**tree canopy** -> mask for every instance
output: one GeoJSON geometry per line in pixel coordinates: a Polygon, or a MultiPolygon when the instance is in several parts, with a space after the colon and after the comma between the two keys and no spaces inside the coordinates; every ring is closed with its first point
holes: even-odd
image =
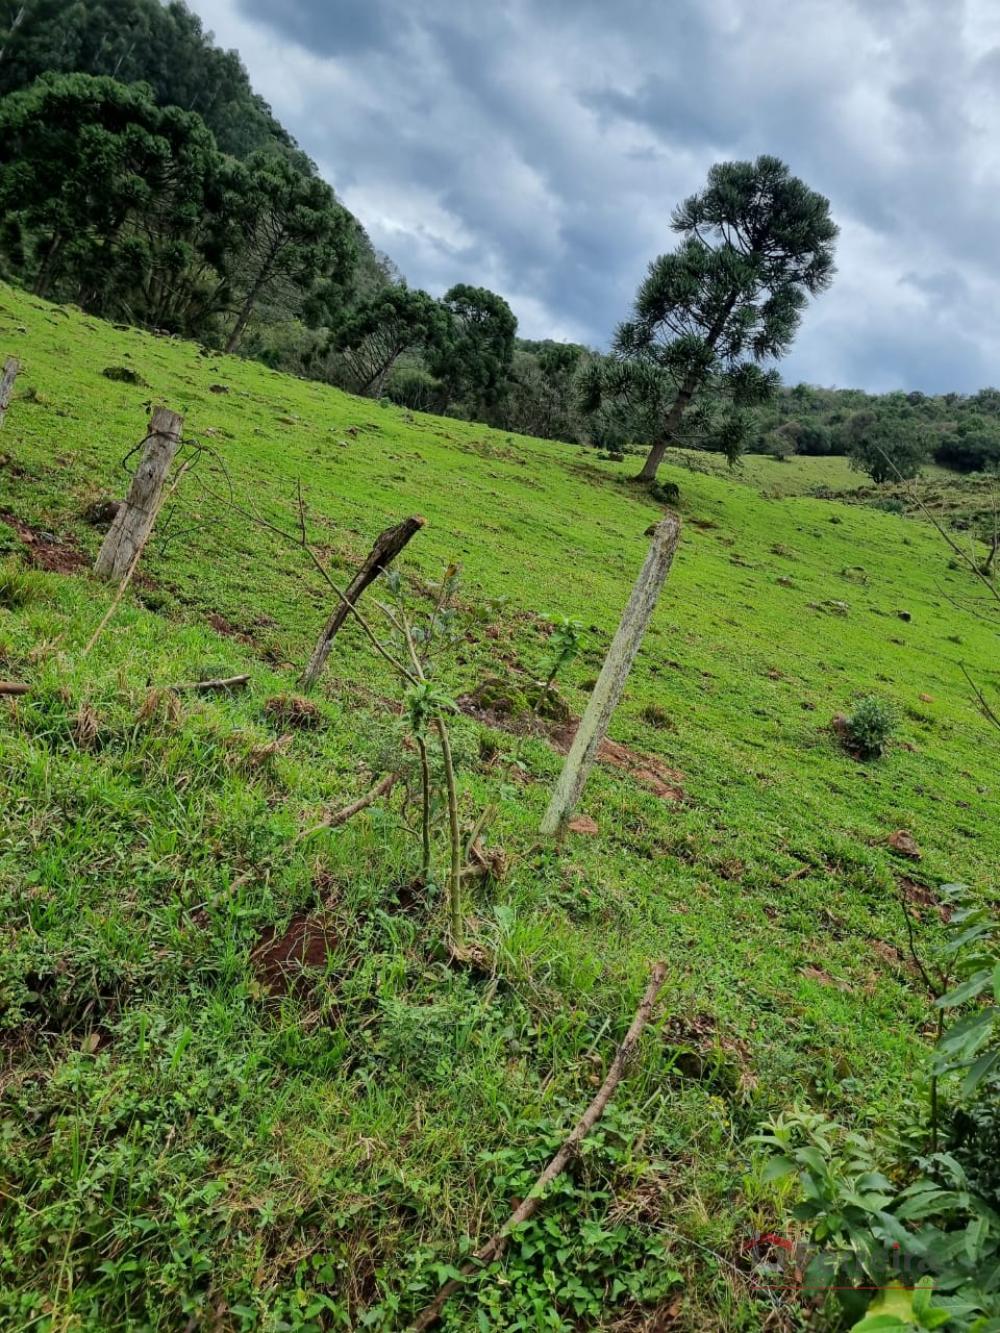
{"type": "Polygon", "coordinates": [[[675,210],[671,224],[681,239],[676,249],[653,260],[635,298],[632,317],[615,332],[614,357],[603,364],[604,377],[591,375],[588,390],[594,408],[606,394],[631,401],[634,409],[643,401],[659,425],[640,478],[652,481],[668,446],[693,441],[683,430],[686,415],[700,394],[704,400],[695,440],[735,457],[751,435],[745,410],[773,395],[778,383],[776,371],[763,369],[761,364],[781,357],[790,347],[809,296],[825,290],[833,276],[833,247],[837,232],[825,198],[809,189],[777,158],[762,156],[751,162],[727,162],[711,168],[705,190],[690,197],[675,210]]]}

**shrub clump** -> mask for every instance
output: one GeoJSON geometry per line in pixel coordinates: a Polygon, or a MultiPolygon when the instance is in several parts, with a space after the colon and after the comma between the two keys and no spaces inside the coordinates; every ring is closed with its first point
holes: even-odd
{"type": "Polygon", "coordinates": [[[833,719],[833,728],[840,738],[845,749],[856,757],[864,759],[875,759],[883,756],[897,725],[897,716],[891,704],[876,695],[865,695],[858,699],[852,711],[846,715],[839,715],[833,719]]]}

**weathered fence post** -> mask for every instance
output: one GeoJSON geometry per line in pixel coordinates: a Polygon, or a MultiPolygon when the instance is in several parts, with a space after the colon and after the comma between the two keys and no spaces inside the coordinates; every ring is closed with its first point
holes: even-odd
{"type": "Polygon", "coordinates": [[[0,427],[3,426],[5,417],[12,395],[14,383],[20,369],[20,364],[17,358],[9,357],[5,361],[2,374],[0,378],[0,427]]]}
{"type": "Polygon", "coordinates": [[[336,605],[321,634],[303,674],[301,682],[304,689],[311,689],[320,677],[331,649],[334,638],[362,593],[392,561],[426,522],[422,517],[411,517],[382,532],[376,540],[365,562],[345,591],[343,600],[336,605]]]}
{"type": "Polygon", "coordinates": [[[656,525],[648,554],[634,585],[614,638],[566,758],[540,829],[542,835],[553,836],[561,835],[577,804],[621,696],[647,626],[672,563],[680,532],[679,520],[670,514],[656,525]]]}
{"type": "Polygon", "coordinates": [[[129,572],[151,533],[160,506],[164,484],[180,442],[183,418],[179,415],[163,407],[153,410],[141,458],[133,478],[127,499],[120,506],[103,543],[94,568],[96,576],[110,580],[121,580],[129,572]]]}

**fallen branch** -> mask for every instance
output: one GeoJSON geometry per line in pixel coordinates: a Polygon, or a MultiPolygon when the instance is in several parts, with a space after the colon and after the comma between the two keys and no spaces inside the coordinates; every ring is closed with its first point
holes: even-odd
{"type": "Polygon", "coordinates": [[[317,825],[307,830],[300,832],[294,841],[293,846],[316,833],[326,829],[339,827],[372,804],[382,796],[388,794],[400,776],[398,772],[389,772],[365,794],[341,809],[330,813],[317,825]]]}
{"type": "MultiPolygon", "coordinates": [[[[548,1184],[562,1173],[578,1151],[583,1140],[601,1117],[625,1071],[643,1030],[648,1022],[666,973],[666,963],[658,962],[653,968],[647,988],[626,1035],[618,1049],[602,1086],[576,1126],[535,1182],[525,1199],[501,1227],[460,1269],[464,1279],[501,1255],[512,1231],[533,1216],[541,1204],[543,1192],[548,1184]]],[[[410,1326],[409,1333],[418,1333],[435,1325],[441,1316],[445,1304],[462,1286],[460,1279],[451,1279],[442,1286],[435,1297],[410,1326]]]]}
{"type": "Polygon", "coordinates": [[[211,692],[242,688],[246,687],[250,680],[250,676],[245,674],[230,677],[205,680],[187,683],[176,684],[168,687],[175,692],[195,691],[200,692],[211,692]]]}
{"type": "Polygon", "coordinates": [[[17,682],[6,682],[0,681],[0,695],[15,696],[22,696],[28,694],[30,690],[30,685],[17,682]]]}
{"type": "MultiPolygon", "coordinates": [[[[363,565],[344,591],[339,602],[326,623],[302,677],[302,687],[307,690],[313,687],[321,675],[335,637],[363,592],[395,558],[415,534],[424,526],[425,520],[421,517],[409,517],[398,524],[385,530],[379,535],[363,565]]],[[[303,532],[302,545],[306,544],[303,532]]]]}

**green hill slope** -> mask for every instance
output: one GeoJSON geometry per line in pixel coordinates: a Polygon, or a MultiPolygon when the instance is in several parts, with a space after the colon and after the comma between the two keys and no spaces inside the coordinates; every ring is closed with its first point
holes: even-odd
{"type": "Polygon", "coordinates": [[[969,587],[934,533],[913,520],[799,496],[767,499],[750,481],[667,468],[681,488],[682,548],[614,725],[613,739],[676,770],[683,799],[662,799],[626,769],[600,766],[584,795],[597,835],[572,835],[561,853],[538,845],[535,832],[561,759],[542,735],[520,740],[468,717],[455,720],[464,825],[494,805],[488,844],[504,849],[505,874],[469,890],[469,910],[487,962],[468,971],[447,964],[441,896],[410,891],[420,855],[395,803],[298,842],[324,811],[354,799],[399,750],[398,687],[353,625],[337,641],[312,729],[296,729],[270,700],[288,693],[329,608],[330,593],[301,551],[233,513],[224,494],[291,529],[300,484],[312,538],[344,582],[379,530],[410,512],[428,520],[401,563],[418,600],[451,561],[461,565],[460,646],[440,662],[441,683],[457,697],[493,677],[528,682],[543,670],[546,615],[579,616],[589,637],[563,688],[572,711],[581,711],[659,511],[626,483],[627,469],[579,449],[383,407],[185,344],[108,326],[0,287],[0,350],[24,362],[0,445],[0,546],[47,569],[0,598],[0,675],[31,681],[32,694],[0,708],[2,992],[8,1125],[0,1145],[7,1245],[0,1261],[0,1322],[11,1328],[397,1328],[432,1295],[463,1242],[492,1231],[588,1102],[656,957],[670,964],[661,1017],[603,1129],[504,1270],[450,1309],[445,1327],[645,1328],[657,1310],[677,1328],[761,1328],[771,1308],[737,1274],[743,1237],[776,1215],[742,1142],[766,1113],[800,1098],[873,1121],[900,1099],[927,1008],[908,959],[900,884],[932,932],[934,886],[961,878],[990,891],[997,861],[995,744],[961,674],[995,676],[995,635],[953,604],[969,587]],[[123,457],[143,435],[151,399],[184,413],[186,437],[212,447],[183,482],[131,593],[88,658],[81,651],[111,598],[86,572],[102,538],[83,517],[94,500],[124,491],[123,457]],[[857,764],[837,746],[826,725],[859,691],[887,696],[902,716],[899,739],[881,763],[857,764]],[[242,670],[252,676],[245,694],[169,696],[162,686],[242,670]],[[275,980],[275,940],[319,964],[318,975],[290,986],[275,980]],[[914,835],[923,859],[904,861],[885,842],[900,827],[914,835]],[[136,383],[104,375],[126,366],[136,383]]]}

